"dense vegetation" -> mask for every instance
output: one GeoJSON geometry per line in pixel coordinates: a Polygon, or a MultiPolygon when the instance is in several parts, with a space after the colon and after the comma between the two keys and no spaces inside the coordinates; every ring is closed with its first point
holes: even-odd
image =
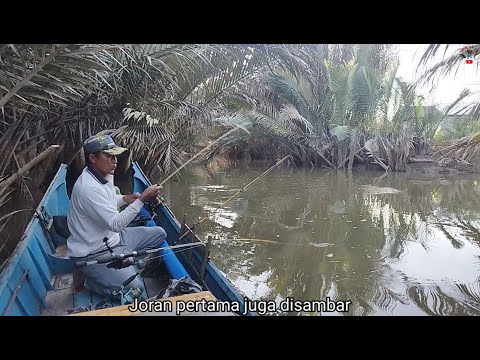
{"type": "MultiPolygon", "coordinates": [[[[394,46],[383,44],[260,45],[182,44],[159,45],[59,44],[1,44],[0,49],[0,154],[0,259],[1,265],[13,248],[19,233],[1,233],[8,219],[17,217],[20,232],[61,161],[79,169],[83,167],[82,140],[100,131],[112,134],[117,141],[131,149],[131,155],[150,173],[168,174],[186,160],[188,154],[215,138],[226,129],[238,127],[237,131],[223,141],[207,155],[209,167],[224,166],[233,161],[248,161],[252,159],[274,161],[290,153],[296,165],[349,169],[360,163],[395,171],[404,171],[411,155],[428,152],[446,115],[461,110],[465,113],[461,136],[478,129],[479,102],[457,108],[470,93],[465,92],[449,107],[431,111],[415,93],[415,84],[407,84],[396,77],[398,65],[394,46]],[[37,162],[39,154],[47,154],[48,161],[37,162]],[[24,176],[33,165],[35,176],[24,176]],[[58,149],[48,148],[53,144],[61,145],[58,149]],[[11,211],[22,211],[13,216],[11,211]]],[[[436,74],[453,70],[462,60],[457,54],[426,71],[423,80],[432,80],[436,74]]],[[[440,47],[432,44],[422,60],[428,60],[440,47]]],[[[442,133],[443,139],[459,135],[451,130],[442,133]]]]}

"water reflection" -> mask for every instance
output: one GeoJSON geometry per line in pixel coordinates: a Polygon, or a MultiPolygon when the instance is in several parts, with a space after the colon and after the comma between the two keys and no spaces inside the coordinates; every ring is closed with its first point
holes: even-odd
{"type": "Polygon", "coordinates": [[[296,300],[324,300],[327,296],[331,299],[353,300],[349,313],[323,313],[319,315],[480,315],[480,215],[480,185],[474,176],[464,176],[460,178],[428,180],[408,178],[406,174],[348,173],[329,171],[284,168],[272,171],[220,210],[215,211],[223,202],[265,170],[265,168],[239,168],[212,175],[199,168],[192,168],[177,182],[166,185],[166,197],[179,220],[185,214],[189,225],[208,215],[208,220],[203,222],[197,230],[203,236],[211,235],[220,241],[213,246],[212,259],[237,288],[252,299],[281,301],[288,296],[296,300]]]}

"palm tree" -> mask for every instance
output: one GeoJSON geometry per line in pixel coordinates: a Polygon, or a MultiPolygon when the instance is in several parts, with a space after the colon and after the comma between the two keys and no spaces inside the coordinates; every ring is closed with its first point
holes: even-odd
{"type": "MultiPolygon", "coordinates": [[[[430,44],[424,52],[417,66],[417,70],[421,73],[415,84],[418,85],[429,84],[433,86],[444,76],[452,74],[456,75],[461,66],[465,65],[465,59],[462,54],[466,48],[479,49],[480,44],[477,44],[465,46],[465,44],[430,44]],[[437,55],[443,53],[443,59],[431,66],[427,67],[430,61],[434,60],[437,55]]],[[[480,118],[480,102],[477,97],[472,97],[468,99],[469,96],[477,94],[472,93],[465,89],[456,101],[456,107],[449,108],[449,115],[456,115],[461,114],[466,121],[463,124],[463,128],[475,129],[475,125],[480,118]]],[[[468,143],[467,137],[457,144],[460,149],[468,143]]],[[[473,149],[465,148],[465,154],[470,153],[473,149]]],[[[462,136],[472,135],[470,134],[462,133],[462,136]]]]}
{"type": "MultiPolygon", "coordinates": [[[[395,79],[397,66],[392,61],[388,46],[376,45],[315,46],[309,45],[299,45],[296,49],[296,63],[305,65],[292,68],[269,65],[269,71],[256,76],[240,89],[251,98],[254,105],[237,111],[222,119],[238,123],[243,121],[251,124],[251,134],[236,135],[223,143],[229,150],[220,147],[211,156],[221,153],[244,158],[279,158],[285,153],[291,153],[298,163],[339,168],[346,166],[351,169],[355,158],[361,160],[362,144],[373,132],[378,132],[387,152],[386,161],[393,170],[404,170],[409,147],[408,135],[392,136],[404,128],[408,119],[404,110],[410,100],[405,97],[406,91],[395,79]],[[393,98],[397,100],[397,108],[393,120],[387,116],[393,98]]],[[[386,165],[377,157],[378,162],[388,169],[386,165]]]]}

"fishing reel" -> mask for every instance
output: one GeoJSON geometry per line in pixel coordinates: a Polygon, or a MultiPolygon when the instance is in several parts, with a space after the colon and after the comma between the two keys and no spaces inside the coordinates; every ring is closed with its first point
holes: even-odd
{"type": "Polygon", "coordinates": [[[152,258],[147,255],[146,256],[138,258],[138,259],[134,257],[130,257],[123,259],[116,259],[106,264],[107,268],[119,269],[126,268],[130,266],[134,266],[138,269],[143,269],[147,267],[147,265],[152,258]]]}
{"type": "Polygon", "coordinates": [[[103,307],[107,304],[109,297],[113,296],[119,299],[122,305],[134,303],[136,299],[141,299],[143,294],[143,290],[137,287],[130,288],[125,293],[124,288],[133,281],[137,276],[137,274],[134,274],[123,282],[119,288],[114,290],[102,300],[98,302],[95,308],[98,309],[103,307]]]}
{"type": "Polygon", "coordinates": [[[108,269],[109,268],[120,269],[125,268],[131,266],[135,264],[135,259],[132,257],[128,257],[130,258],[120,259],[119,259],[112,261],[106,265],[108,269]]]}
{"type": "Polygon", "coordinates": [[[145,205],[147,205],[148,209],[151,213],[156,212],[158,209],[159,208],[165,204],[166,204],[166,202],[165,198],[159,195],[153,200],[149,202],[146,202],[145,205]]]}
{"type": "Polygon", "coordinates": [[[137,287],[133,288],[129,288],[128,292],[124,293],[120,291],[117,295],[120,299],[122,305],[135,303],[135,299],[140,299],[142,295],[143,291],[137,287]]]}
{"type": "MultiPolygon", "coordinates": [[[[155,219],[154,218],[158,215],[154,212],[151,216],[143,216],[139,215],[134,218],[128,226],[130,227],[143,226],[147,226],[148,222],[155,219]]],[[[150,213],[152,212],[150,211],[149,211],[150,213]]]]}
{"type": "Polygon", "coordinates": [[[156,199],[152,202],[145,202],[144,205],[144,209],[148,212],[149,216],[141,215],[137,215],[131,222],[131,226],[147,225],[149,221],[153,220],[157,217],[159,208],[164,205],[165,201],[164,197],[160,197],[160,199],[156,199]]]}

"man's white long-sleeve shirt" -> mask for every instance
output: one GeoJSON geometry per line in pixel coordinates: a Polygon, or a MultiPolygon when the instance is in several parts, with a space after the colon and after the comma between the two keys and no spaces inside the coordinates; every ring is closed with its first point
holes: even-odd
{"type": "Polygon", "coordinates": [[[71,234],[67,240],[68,255],[72,257],[82,257],[107,249],[103,238],[107,238],[108,246],[112,248],[118,244],[120,240],[119,234],[136,216],[143,206],[143,202],[137,199],[122,211],[118,212],[118,207],[126,204],[123,200],[123,195],[116,195],[113,180],[113,175],[109,175],[106,179],[102,177],[92,169],[86,167],[82,172],[74,185],[71,196],[69,212],[67,218],[68,227],[71,234]]]}

